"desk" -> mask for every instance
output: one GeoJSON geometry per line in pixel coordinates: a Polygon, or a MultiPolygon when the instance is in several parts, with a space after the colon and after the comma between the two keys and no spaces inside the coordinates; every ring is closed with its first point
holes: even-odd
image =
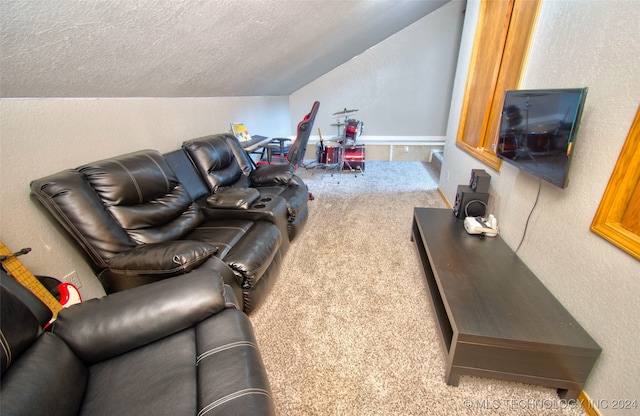
{"type": "Polygon", "coordinates": [[[251,140],[247,141],[240,141],[241,145],[248,154],[263,146],[269,143],[272,139],[268,137],[263,136],[253,135],[251,140]]]}
{"type": "Polygon", "coordinates": [[[415,208],[412,229],[412,239],[416,245],[430,292],[433,306],[446,352],[446,383],[457,386],[460,375],[468,375],[495,378],[556,388],[561,398],[576,399],[601,351],[599,346],[499,236],[492,238],[466,234],[462,220],[454,217],[450,209],[415,208]]]}

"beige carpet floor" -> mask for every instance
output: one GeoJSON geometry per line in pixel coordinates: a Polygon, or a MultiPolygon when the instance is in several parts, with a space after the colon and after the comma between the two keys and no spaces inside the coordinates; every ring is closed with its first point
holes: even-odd
{"type": "Polygon", "coordinates": [[[462,376],[458,388],[445,384],[445,354],[432,312],[431,302],[416,250],[410,238],[413,207],[445,207],[430,168],[419,162],[367,162],[365,173],[357,175],[299,169],[298,173],[305,181],[314,195],[307,224],[285,257],[280,275],[264,304],[251,317],[269,377],[277,412],[281,416],[319,415],[586,415],[581,407],[560,400],[553,389],[494,380],[462,376]]]}

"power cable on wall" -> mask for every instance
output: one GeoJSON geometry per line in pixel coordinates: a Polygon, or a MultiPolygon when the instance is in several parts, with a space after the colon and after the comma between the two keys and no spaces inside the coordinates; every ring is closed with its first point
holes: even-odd
{"type": "Polygon", "coordinates": [[[539,186],[534,204],[528,216],[520,243],[515,251],[517,253],[524,241],[527,231],[531,217],[537,205],[541,191],[542,178],[539,178],[539,186]]]}

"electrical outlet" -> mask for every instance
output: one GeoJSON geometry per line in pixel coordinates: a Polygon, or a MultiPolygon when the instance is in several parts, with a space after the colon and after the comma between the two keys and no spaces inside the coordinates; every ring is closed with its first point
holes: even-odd
{"type": "Polygon", "coordinates": [[[62,281],[68,282],[74,285],[78,289],[82,287],[82,283],[76,271],[75,270],[63,277],[62,281]]]}
{"type": "Polygon", "coordinates": [[[450,176],[450,171],[447,171],[447,174],[446,181],[449,182],[450,176]]]}
{"type": "Polygon", "coordinates": [[[404,147],[404,153],[408,153],[409,151],[409,147],[410,146],[406,145],[404,147]]]}

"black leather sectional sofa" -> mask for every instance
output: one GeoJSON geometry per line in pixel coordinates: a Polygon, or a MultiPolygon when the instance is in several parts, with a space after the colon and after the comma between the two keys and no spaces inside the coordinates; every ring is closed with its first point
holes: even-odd
{"type": "Polygon", "coordinates": [[[79,248],[105,288],[108,296],[83,302],[61,311],[52,326],[42,331],[52,315],[45,305],[3,272],[1,278],[1,321],[2,395],[0,413],[4,415],[46,414],[51,415],[267,415],[275,414],[268,379],[247,314],[262,304],[276,279],[289,244],[300,232],[308,217],[308,190],[291,165],[253,166],[234,135],[218,134],[184,142],[182,148],[164,155],[154,150],[143,150],[90,163],[31,181],[31,196],[66,237],[79,248]]]}
{"type": "Polygon", "coordinates": [[[82,251],[108,293],[115,292],[189,272],[195,269],[212,270],[220,273],[239,299],[243,310],[249,313],[262,302],[277,276],[289,243],[304,225],[308,214],[306,186],[289,165],[268,165],[252,168],[237,139],[232,134],[220,134],[186,142],[183,149],[163,155],[154,150],[143,150],[90,163],[32,181],[31,196],[43,208],[82,251]]]}
{"type": "Polygon", "coordinates": [[[236,307],[233,293],[218,275],[198,270],[193,273],[153,283],[78,304],[59,312],[57,319],[45,333],[42,328],[53,315],[35,296],[6,274],[0,271],[1,323],[0,354],[2,367],[0,413],[5,416],[48,415],[87,415],[91,416],[112,415],[200,415],[204,416],[235,415],[276,415],[267,376],[248,317],[236,307]]]}

